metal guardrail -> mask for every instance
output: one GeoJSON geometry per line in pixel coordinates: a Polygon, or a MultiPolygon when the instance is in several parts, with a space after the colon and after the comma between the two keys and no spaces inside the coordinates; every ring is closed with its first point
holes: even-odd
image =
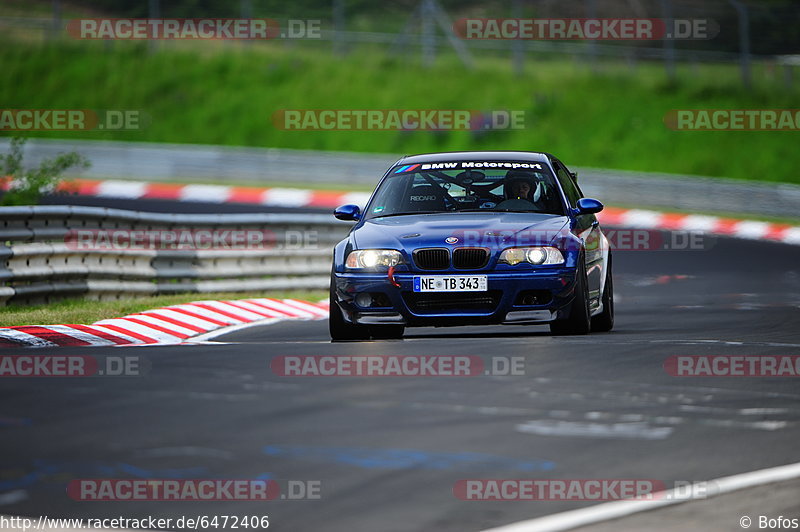
{"type": "Polygon", "coordinates": [[[114,299],[134,295],[149,295],[188,292],[250,291],[277,289],[323,289],[328,287],[332,246],[346,234],[350,226],[327,215],[261,214],[191,215],[150,213],[104,208],[73,206],[0,207],[0,305],[11,303],[38,304],[66,297],[84,296],[96,299],[114,299]],[[159,231],[164,230],[268,230],[278,245],[247,249],[107,249],[100,247],[82,249],[67,238],[71,232],[96,229],[105,230],[159,231]],[[313,235],[313,245],[284,245],[295,234],[313,235]]]}
{"type": "MultiPolygon", "coordinates": [[[[35,164],[60,152],[76,150],[89,158],[94,165],[80,176],[99,179],[130,179],[148,181],[196,182],[200,180],[270,182],[295,182],[303,186],[313,185],[323,189],[326,184],[352,184],[374,186],[385,170],[400,157],[395,154],[372,154],[283,149],[248,148],[203,145],[186,145],[126,142],[31,139],[26,145],[24,153],[26,164],[35,164]]],[[[757,215],[797,217],[800,212],[800,185],[751,182],[707,177],[584,168],[578,167],[579,183],[585,193],[611,205],[618,205],[706,212],[710,211],[757,215]]],[[[7,150],[8,139],[0,139],[0,151],[7,150]]]]}

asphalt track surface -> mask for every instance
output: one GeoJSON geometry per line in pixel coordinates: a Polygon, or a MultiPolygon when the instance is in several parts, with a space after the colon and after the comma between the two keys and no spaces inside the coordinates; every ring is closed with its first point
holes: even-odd
{"type": "MultiPolygon", "coordinates": [[[[793,246],[719,238],[705,251],[619,251],[614,255],[618,321],[613,333],[553,338],[543,326],[408,329],[404,340],[330,344],[325,321],[282,323],[239,330],[198,346],[36,349],[35,353],[143,357],[151,365],[145,376],[45,379],[5,379],[0,385],[0,514],[54,517],[172,517],[206,515],[269,515],[274,530],[379,531],[476,530],[595,504],[575,501],[461,501],[452,494],[458,479],[488,478],[607,479],[653,479],[665,482],[703,480],[799,461],[800,387],[796,378],[673,377],[662,368],[670,355],[800,355],[800,252],[793,246]],[[321,481],[321,499],[256,502],[78,502],[65,495],[66,482],[80,478],[265,478],[321,481]],[[477,355],[490,365],[492,356],[524,357],[525,375],[457,377],[277,377],[269,363],[279,355],[477,355]]],[[[739,514],[731,510],[732,530],[739,514]]]]}

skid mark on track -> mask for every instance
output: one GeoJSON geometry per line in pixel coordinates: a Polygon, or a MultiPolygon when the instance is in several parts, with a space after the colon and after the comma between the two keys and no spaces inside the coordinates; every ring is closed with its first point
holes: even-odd
{"type": "Polygon", "coordinates": [[[229,460],[234,458],[233,452],[217,449],[189,446],[181,446],[179,447],[163,447],[138,451],[133,455],[139,457],[209,457],[229,460]]]}
{"type": "Polygon", "coordinates": [[[28,499],[29,496],[27,490],[13,490],[5,493],[0,494],[0,505],[9,505],[17,503],[22,501],[28,499]]]}
{"type": "MultiPolygon", "coordinates": [[[[407,408],[432,412],[443,412],[491,416],[501,420],[505,417],[536,417],[541,418],[530,423],[540,423],[544,428],[537,434],[546,435],[556,435],[551,426],[555,423],[563,423],[559,427],[564,433],[571,431],[580,432],[582,427],[592,425],[591,430],[595,430],[599,437],[613,437],[615,431],[627,438],[625,428],[634,425],[651,427],[660,435],[665,428],[669,430],[665,437],[671,435],[673,426],[689,424],[763,431],[772,431],[786,428],[795,425],[796,421],[782,419],[758,420],[715,417],[715,418],[691,416],[669,415],[653,415],[638,413],[586,411],[578,410],[551,410],[519,407],[413,402],[363,401],[347,403],[353,406],[365,408],[407,408]],[[599,435],[603,431],[607,436],[599,435]]],[[[736,415],[736,411],[716,412],[723,415],[736,415]]],[[[581,434],[573,434],[577,436],[588,435],[588,430],[581,434]]],[[[532,430],[520,430],[520,432],[535,432],[532,430]]],[[[772,412],[764,415],[776,415],[772,412]]]]}
{"type": "Polygon", "coordinates": [[[268,455],[318,462],[329,462],[369,469],[416,469],[470,471],[491,471],[502,470],[525,471],[548,471],[555,468],[555,463],[547,460],[522,460],[489,454],[468,452],[434,452],[417,449],[342,447],[291,446],[275,445],[268,445],[263,448],[263,452],[268,455]]]}
{"type": "Polygon", "coordinates": [[[28,426],[32,425],[32,420],[28,418],[21,418],[2,416],[4,417],[0,417],[0,427],[11,427],[28,426]]]}
{"type": "Polygon", "coordinates": [[[206,467],[166,468],[153,469],[140,467],[126,462],[80,461],[59,461],[40,459],[35,459],[27,471],[20,467],[16,470],[14,474],[0,480],[0,491],[20,490],[43,484],[56,484],[60,486],[69,479],[82,478],[123,476],[146,479],[151,478],[196,478],[208,474],[206,467]]]}

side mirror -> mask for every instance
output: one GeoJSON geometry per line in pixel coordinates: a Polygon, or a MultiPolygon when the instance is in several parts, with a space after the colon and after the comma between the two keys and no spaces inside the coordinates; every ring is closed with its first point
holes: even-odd
{"type": "Polygon", "coordinates": [[[360,210],[359,206],[352,204],[348,204],[337,207],[334,211],[334,215],[336,219],[347,221],[356,221],[360,220],[361,216],[360,210]]]}
{"type": "Polygon", "coordinates": [[[604,206],[601,202],[595,199],[589,198],[580,198],[577,203],[577,208],[574,210],[575,214],[581,215],[584,214],[594,214],[599,212],[603,210],[604,206]]]}

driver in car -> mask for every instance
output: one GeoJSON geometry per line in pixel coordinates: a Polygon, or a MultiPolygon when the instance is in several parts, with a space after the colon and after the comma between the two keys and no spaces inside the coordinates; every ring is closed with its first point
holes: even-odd
{"type": "Polygon", "coordinates": [[[520,179],[513,181],[509,184],[509,190],[508,199],[523,199],[530,200],[531,186],[527,181],[520,179]]]}
{"type": "Polygon", "coordinates": [[[506,200],[510,200],[519,199],[528,201],[533,203],[534,201],[532,193],[534,188],[532,178],[528,175],[524,173],[510,171],[506,174],[504,191],[506,200]]]}

